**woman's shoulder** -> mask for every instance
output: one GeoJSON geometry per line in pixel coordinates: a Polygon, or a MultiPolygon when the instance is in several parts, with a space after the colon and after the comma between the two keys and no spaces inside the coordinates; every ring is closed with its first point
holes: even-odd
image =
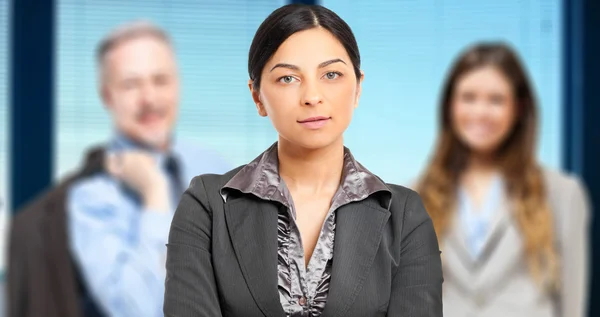
{"type": "Polygon", "coordinates": [[[224,173],[208,173],[199,175],[193,178],[192,182],[202,181],[205,187],[216,187],[220,188],[222,187],[241,170],[247,165],[245,164],[228,171],[224,173]]]}
{"type": "Polygon", "coordinates": [[[429,216],[424,206],[420,195],[413,189],[401,185],[388,183],[387,186],[390,190],[392,194],[392,200],[390,210],[392,217],[396,217],[400,216],[406,221],[421,223],[428,220],[429,216]]]}
{"type": "Polygon", "coordinates": [[[545,183],[546,191],[546,196],[550,206],[553,211],[559,227],[563,226],[567,223],[584,223],[588,221],[590,216],[590,204],[585,186],[578,176],[568,173],[543,167],[542,171],[545,183]]]}
{"type": "Polygon", "coordinates": [[[386,183],[387,186],[390,190],[392,194],[392,199],[393,201],[404,200],[408,199],[409,196],[414,195],[418,196],[418,195],[415,190],[409,187],[402,185],[390,183],[386,183]]]}
{"type": "Polygon", "coordinates": [[[386,184],[392,193],[392,202],[390,208],[390,215],[391,229],[400,239],[401,243],[408,245],[414,243],[422,246],[425,241],[430,241],[432,245],[437,245],[437,238],[432,220],[425,208],[420,195],[414,190],[404,186],[395,184],[386,184]]]}
{"type": "Polygon", "coordinates": [[[243,169],[247,165],[242,165],[223,174],[213,173],[208,173],[199,175],[193,178],[190,183],[189,188],[190,193],[198,197],[203,198],[206,196],[209,198],[213,196],[220,196],[221,190],[239,171],[243,169]]]}
{"type": "Polygon", "coordinates": [[[544,179],[548,197],[563,197],[573,195],[574,192],[585,192],[585,187],[579,177],[575,174],[569,173],[554,169],[543,167],[542,172],[544,179]]]}

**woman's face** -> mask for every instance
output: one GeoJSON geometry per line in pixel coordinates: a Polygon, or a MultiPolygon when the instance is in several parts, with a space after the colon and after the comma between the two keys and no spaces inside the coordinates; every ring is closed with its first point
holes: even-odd
{"type": "Polygon", "coordinates": [[[486,155],[493,154],[503,143],[512,131],[516,116],[516,103],[511,83],[502,73],[492,66],[478,68],[466,73],[457,80],[451,106],[451,113],[452,127],[462,142],[475,153],[486,155]]]}
{"type": "Polygon", "coordinates": [[[306,149],[316,149],[325,147],[340,140],[351,120],[354,109],[357,107],[361,90],[361,83],[357,81],[351,61],[344,47],[331,33],[321,28],[313,29],[297,32],[284,41],[263,69],[260,89],[255,91],[250,81],[250,88],[260,116],[269,116],[281,139],[306,149]]]}

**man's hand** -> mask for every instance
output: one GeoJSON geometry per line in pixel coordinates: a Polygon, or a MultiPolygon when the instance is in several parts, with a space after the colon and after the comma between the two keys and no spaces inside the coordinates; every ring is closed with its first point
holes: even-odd
{"type": "Polygon", "coordinates": [[[152,210],[165,211],[169,211],[169,193],[167,180],[161,172],[155,160],[150,154],[139,151],[129,151],[109,154],[106,160],[106,168],[110,175],[122,181],[138,193],[140,194],[146,207],[152,210]]]}

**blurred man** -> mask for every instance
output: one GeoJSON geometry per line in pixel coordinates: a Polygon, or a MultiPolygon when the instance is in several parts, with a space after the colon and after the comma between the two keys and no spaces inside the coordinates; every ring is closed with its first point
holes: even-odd
{"type": "Polygon", "coordinates": [[[166,242],[174,210],[180,196],[194,176],[205,173],[224,172],[229,169],[218,157],[183,145],[175,138],[173,131],[178,111],[180,83],[173,47],[166,33],[153,25],[145,23],[135,23],[116,30],[100,43],[97,59],[99,69],[100,95],[113,120],[115,134],[106,148],[105,172],[77,181],[69,188],[66,200],[67,222],[72,254],[91,298],[107,316],[162,316],[165,274],[166,242]]]}

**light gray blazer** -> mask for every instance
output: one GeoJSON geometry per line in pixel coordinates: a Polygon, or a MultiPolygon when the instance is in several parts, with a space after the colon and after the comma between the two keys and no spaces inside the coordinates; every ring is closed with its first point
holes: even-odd
{"type": "Polygon", "coordinates": [[[473,261],[466,246],[464,234],[457,217],[441,244],[444,278],[443,295],[444,317],[533,317],[582,317],[587,315],[589,235],[590,213],[584,187],[576,178],[552,171],[544,171],[550,205],[554,213],[556,243],[562,267],[561,277],[562,288],[556,296],[550,296],[540,291],[529,273],[524,255],[523,241],[517,224],[511,215],[510,205],[505,197],[491,225],[483,251],[482,261],[473,261]]]}

